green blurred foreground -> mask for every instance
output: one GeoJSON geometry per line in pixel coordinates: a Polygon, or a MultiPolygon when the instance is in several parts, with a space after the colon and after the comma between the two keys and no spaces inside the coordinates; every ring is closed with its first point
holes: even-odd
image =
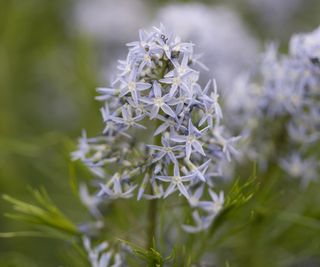
{"type": "MultiPolygon", "coordinates": [[[[73,149],[74,137],[80,134],[82,125],[90,125],[94,129],[100,127],[98,104],[94,100],[96,81],[94,61],[94,57],[91,52],[88,41],[73,34],[66,19],[72,7],[70,1],[1,1],[0,15],[0,183],[1,193],[9,194],[24,200],[31,200],[31,195],[28,186],[37,187],[43,185],[47,188],[55,202],[67,212],[69,216],[79,221],[84,220],[81,205],[77,204],[77,200],[70,190],[68,179],[69,175],[69,153],[73,149]]],[[[52,239],[22,237],[14,239],[0,239],[0,266],[56,266],[62,264],[66,248],[63,242],[52,239]]],[[[16,223],[0,215],[1,232],[6,232],[29,229],[27,225],[16,223]]],[[[0,210],[1,215],[11,210],[10,206],[1,199],[0,210]]]]}

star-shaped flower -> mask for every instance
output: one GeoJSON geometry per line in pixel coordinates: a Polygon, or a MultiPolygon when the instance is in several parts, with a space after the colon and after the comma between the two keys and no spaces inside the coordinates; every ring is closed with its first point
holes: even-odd
{"type": "Polygon", "coordinates": [[[136,71],[133,70],[127,78],[128,79],[123,79],[121,80],[122,84],[122,87],[120,91],[120,95],[118,96],[122,97],[130,93],[133,100],[136,104],[138,104],[139,96],[140,98],[139,92],[142,91],[149,89],[151,86],[151,84],[143,82],[137,82],[136,79],[137,74],[136,71]]]}
{"type": "Polygon", "coordinates": [[[222,191],[218,194],[217,194],[213,191],[210,189],[209,188],[209,193],[212,200],[213,201],[203,201],[199,202],[198,206],[210,214],[215,215],[220,212],[223,207],[224,203],[224,192],[222,191]]]}
{"type": "Polygon", "coordinates": [[[187,189],[183,183],[186,182],[190,181],[192,180],[194,176],[193,174],[182,176],[180,174],[179,166],[178,164],[174,164],[174,175],[172,176],[156,176],[156,179],[166,182],[170,182],[170,184],[166,191],[164,195],[164,199],[165,198],[176,190],[177,187],[178,189],[182,195],[183,195],[188,199],[190,198],[189,194],[187,190],[187,189]]]}
{"type": "Polygon", "coordinates": [[[180,145],[172,147],[168,139],[164,137],[162,137],[161,140],[161,142],[163,146],[152,145],[148,145],[149,148],[154,150],[158,151],[158,152],[153,160],[153,162],[156,162],[163,158],[165,156],[167,156],[173,163],[177,163],[176,155],[174,153],[175,151],[179,151],[183,150],[183,146],[180,145]]]}
{"type": "Polygon", "coordinates": [[[121,108],[122,117],[118,117],[111,115],[110,114],[110,119],[116,122],[116,123],[125,125],[128,128],[133,127],[135,128],[146,129],[146,127],[136,122],[140,120],[145,116],[143,115],[138,115],[134,117],[132,113],[132,111],[131,106],[127,105],[126,105],[121,108]]]}
{"type": "Polygon", "coordinates": [[[205,153],[200,142],[199,143],[198,138],[202,136],[202,134],[192,123],[191,119],[190,118],[188,125],[188,134],[187,136],[179,135],[175,135],[171,136],[171,140],[176,142],[179,143],[185,143],[185,147],[186,155],[187,159],[189,159],[193,150],[194,150],[201,154],[205,156],[205,153]]]}
{"type": "Polygon", "coordinates": [[[126,192],[125,190],[124,192],[123,185],[121,185],[120,177],[119,173],[117,173],[111,178],[110,182],[111,181],[113,185],[112,189],[109,185],[100,184],[100,190],[97,196],[102,197],[104,197],[110,199],[127,198],[131,198],[133,194],[133,192],[137,186],[138,185],[129,185],[125,188],[126,192]]]}
{"type": "Polygon", "coordinates": [[[174,118],[177,116],[167,103],[171,100],[169,99],[171,99],[169,95],[166,95],[162,96],[162,92],[160,84],[156,81],[153,84],[153,91],[154,97],[148,98],[141,98],[141,101],[147,104],[151,105],[151,114],[150,119],[152,119],[156,118],[158,114],[160,109],[166,114],[174,118]]]}

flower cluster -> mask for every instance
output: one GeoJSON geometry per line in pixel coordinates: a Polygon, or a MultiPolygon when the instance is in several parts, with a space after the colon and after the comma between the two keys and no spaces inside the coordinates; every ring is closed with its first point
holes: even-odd
{"type": "Polygon", "coordinates": [[[275,45],[271,45],[265,54],[258,73],[239,79],[235,89],[237,96],[230,100],[228,104],[232,114],[239,114],[243,118],[236,123],[246,120],[246,134],[250,141],[248,154],[254,159],[265,165],[276,160],[283,169],[292,177],[303,177],[302,184],[307,185],[311,179],[315,179],[319,163],[316,159],[317,152],[314,148],[320,140],[320,28],[311,33],[295,35],[291,38],[289,46],[289,55],[279,55],[275,45]]]}
{"type": "Polygon", "coordinates": [[[78,150],[72,154],[74,160],[80,159],[100,180],[100,189],[97,194],[98,199],[110,201],[119,198],[129,198],[136,196],[138,200],[143,199],[165,198],[176,192],[185,197],[191,203],[193,208],[199,208],[208,213],[202,220],[195,214],[195,220],[199,225],[195,227],[200,230],[205,229],[210,223],[223,205],[223,195],[217,196],[211,189],[214,183],[213,179],[221,174],[220,164],[225,161],[230,161],[232,155],[237,153],[234,144],[238,137],[226,137],[223,128],[220,124],[222,117],[222,112],[218,101],[219,97],[215,81],[209,81],[203,89],[198,83],[199,73],[194,67],[202,65],[193,53],[194,47],[193,43],[184,43],[161,25],[149,32],[140,29],[139,36],[139,41],[128,43],[129,51],[125,60],[119,61],[118,72],[110,87],[96,89],[101,94],[96,98],[105,103],[101,111],[105,127],[101,136],[93,138],[87,138],[85,131],[79,142],[78,150]],[[203,194],[205,188],[209,192],[205,195],[211,195],[212,201],[199,201],[203,194]],[[193,200],[194,196],[198,199],[196,204],[193,200]]]}

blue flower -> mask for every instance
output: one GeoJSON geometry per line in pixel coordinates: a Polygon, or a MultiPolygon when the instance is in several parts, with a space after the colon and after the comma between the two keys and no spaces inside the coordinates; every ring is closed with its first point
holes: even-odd
{"type": "Polygon", "coordinates": [[[180,175],[179,165],[178,164],[174,164],[174,171],[173,176],[156,176],[156,179],[166,182],[169,182],[170,184],[167,189],[163,197],[165,198],[172,193],[178,188],[178,189],[182,195],[183,195],[188,199],[190,198],[189,194],[187,190],[187,189],[183,183],[186,182],[188,182],[192,180],[194,176],[195,175],[191,174],[183,176],[180,175]]]}
{"type": "Polygon", "coordinates": [[[162,92],[161,87],[157,81],[156,80],[153,84],[153,89],[154,97],[150,98],[141,98],[141,101],[147,104],[151,105],[151,110],[150,119],[152,119],[156,118],[158,114],[160,109],[166,114],[174,118],[177,117],[175,113],[170,107],[167,103],[169,102],[171,98],[168,94],[163,96],[162,97],[162,92]]]}
{"type": "Polygon", "coordinates": [[[185,143],[185,150],[187,159],[189,159],[191,155],[192,151],[196,151],[204,156],[205,156],[205,153],[200,142],[198,140],[202,135],[201,131],[198,130],[192,123],[191,119],[190,118],[188,125],[188,135],[175,135],[171,136],[171,140],[178,143],[185,143]]]}
{"type": "Polygon", "coordinates": [[[158,152],[154,158],[152,162],[156,162],[160,160],[165,156],[167,156],[172,162],[177,164],[178,162],[175,153],[177,151],[181,151],[183,148],[183,146],[171,146],[169,141],[167,138],[163,137],[161,138],[161,142],[163,146],[152,145],[148,145],[149,148],[158,152]]]}

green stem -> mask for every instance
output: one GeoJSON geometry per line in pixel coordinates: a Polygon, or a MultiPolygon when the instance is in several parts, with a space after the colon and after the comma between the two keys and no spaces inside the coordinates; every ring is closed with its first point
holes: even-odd
{"type": "MultiPolygon", "coordinates": [[[[154,199],[149,201],[148,214],[149,225],[148,226],[148,238],[147,249],[154,248],[154,242],[156,239],[157,221],[157,204],[158,200],[156,199],[154,199]]],[[[153,191],[152,188],[151,191],[153,191]]]]}
{"type": "MultiPolygon", "coordinates": [[[[148,222],[148,229],[147,236],[148,240],[146,249],[149,249],[154,247],[154,241],[156,240],[157,222],[157,217],[158,209],[157,211],[158,205],[158,201],[157,199],[153,199],[149,201],[148,212],[148,218],[147,216],[148,222]]],[[[154,144],[157,145],[161,145],[161,135],[159,135],[154,138],[154,144]]],[[[150,195],[154,194],[152,186],[150,186],[150,195]]],[[[156,129],[161,124],[161,120],[156,125],[156,129]]],[[[150,178],[152,177],[153,173],[152,174],[153,169],[151,169],[150,174],[150,178]]]]}

